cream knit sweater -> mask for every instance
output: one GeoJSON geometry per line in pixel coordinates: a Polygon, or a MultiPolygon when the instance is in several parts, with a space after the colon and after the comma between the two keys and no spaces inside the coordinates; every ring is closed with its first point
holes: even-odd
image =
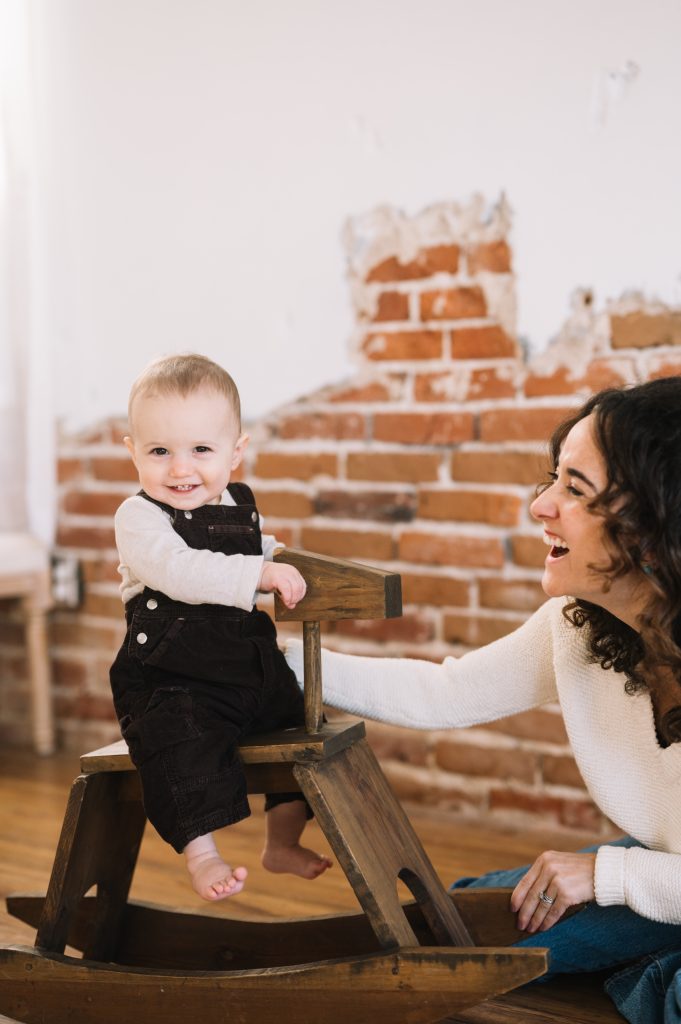
{"type": "MultiPolygon", "coordinates": [[[[563,599],[548,600],[524,625],[510,635],[458,659],[450,657],[439,665],[417,660],[359,657],[324,651],[322,666],[324,702],[359,716],[408,727],[434,730],[485,723],[558,699],[575,758],[593,800],[614,824],[648,848],[604,846],[596,854],[595,897],[598,905],[626,905],[643,916],[661,922],[681,924],[681,742],[664,749],[657,743],[650,697],[644,693],[631,696],[624,692],[625,677],[588,661],[584,631],[571,626],[562,615],[563,599]]],[[[300,681],[302,677],[302,643],[296,640],[287,644],[286,656],[300,681]]]]}

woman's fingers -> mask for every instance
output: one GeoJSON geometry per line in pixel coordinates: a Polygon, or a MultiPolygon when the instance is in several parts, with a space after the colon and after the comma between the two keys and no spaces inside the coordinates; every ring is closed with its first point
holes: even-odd
{"type": "Polygon", "coordinates": [[[545,931],[556,923],[570,906],[594,899],[594,875],[596,854],[592,853],[566,853],[554,851],[545,851],[537,859],[515,888],[511,898],[511,907],[518,915],[518,929],[530,932],[545,931]]]}

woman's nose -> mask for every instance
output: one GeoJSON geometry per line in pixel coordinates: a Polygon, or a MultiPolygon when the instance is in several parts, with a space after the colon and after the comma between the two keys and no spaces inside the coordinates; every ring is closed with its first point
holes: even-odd
{"type": "Polygon", "coordinates": [[[555,500],[550,495],[551,488],[548,488],[536,497],[530,506],[530,513],[535,519],[540,520],[547,518],[554,518],[557,513],[555,500]]]}

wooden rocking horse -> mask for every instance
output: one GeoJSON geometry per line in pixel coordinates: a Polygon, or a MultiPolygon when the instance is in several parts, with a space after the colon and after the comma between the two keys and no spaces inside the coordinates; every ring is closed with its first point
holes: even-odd
{"type": "Polygon", "coordinates": [[[85,755],[69,798],[47,895],[9,897],[9,912],[38,929],[34,947],[0,948],[0,1012],[26,1024],[118,1024],[132,1013],[145,1024],[173,1024],[191,1017],[205,1024],[266,1024],[309,1021],[315,1024],[428,1024],[526,983],[547,970],[546,950],[507,948],[519,936],[509,906],[510,890],[445,891],[366,741],[364,724],[323,724],[322,711],[320,621],[383,618],[401,615],[400,577],[392,572],[286,549],[276,557],[297,567],[307,581],[307,594],[292,612],[276,601],[276,618],[304,622],[306,728],[250,738],[241,746],[250,792],[302,790],[358,899],[362,913],[264,923],[187,913],[127,900],[145,824],[139,782],[123,741],[85,755]],[[402,905],[397,892],[398,878],[410,889],[415,901],[402,905]],[[63,955],[67,945],[83,952],[82,958],[63,955]]]}

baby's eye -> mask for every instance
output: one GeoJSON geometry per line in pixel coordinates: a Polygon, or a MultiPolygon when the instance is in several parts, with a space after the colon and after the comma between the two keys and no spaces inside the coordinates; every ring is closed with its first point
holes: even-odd
{"type": "Polygon", "coordinates": [[[163,456],[168,454],[168,450],[162,447],[156,447],[151,450],[150,454],[158,456],[163,456]]]}
{"type": "Polygon", "coordinates": [[[202,446],[196,446],[194,449],[195,452],[200,453],[204,453],[212,451],[212,449],[208,446],[200,445],[202,446]]]}

